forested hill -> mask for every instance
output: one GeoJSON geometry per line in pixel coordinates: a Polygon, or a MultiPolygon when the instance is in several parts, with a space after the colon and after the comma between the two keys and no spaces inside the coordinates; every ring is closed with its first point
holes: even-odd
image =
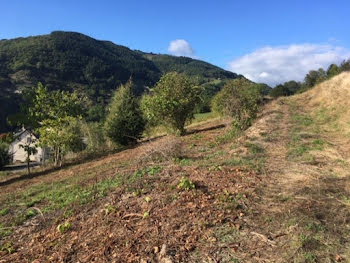
{"type": "Polygon", "coordinates": [[[50,89],[75,90],[85,98],[90,111],[88,115],[91,120],[98,120],[103,114],[103,109],[108,101],[113,90],[132,77],[135,87],[135,93],[141,94],[145,88],[153,86],[159,79],[162,74],[171,71],[183,72],[191,76],[198,76],[202,84],[212,91],[218,89],[226,79],[230,79],[238,77],[235,73],[229,72],[208,63],[190,58],[151,54],[132,50],[126,47],[115,44],[109,41],[100,41],[79,33],[71,32],[55,31],[48,35],[30,37],[7,40],[0,40],[0,132],[6,131],[6,117],[18,110],[18,105],[21,98],[20,92],[23,88],[33,86],[41,82],[50,89]]]}

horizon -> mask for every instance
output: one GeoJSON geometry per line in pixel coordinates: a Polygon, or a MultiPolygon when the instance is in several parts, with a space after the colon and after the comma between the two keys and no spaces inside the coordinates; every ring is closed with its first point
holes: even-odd
{"type": "Polygon", "coordinates": [[[314,3],[304,3],[300,1],[286,2],[270,1],[263,3],[256,1],[236,4],[219,1],[214,4],[209,1],[192,1],[188,3],[182,1],[172,4],[156,1],[147,2],[133,1],[118,3],[103,0],[103,4],[96,4],[91,1],[56,1],[48,3],[40,0],[30,2],[16,1],[6,1],[2,5],[4,14],[0,19],[0,39],[7,39],[48,34],[54,31],[63,31],[78,32],[100,40],[105,40],[137,50],[146,52],[196,58],[244,76],[253,81],[266,83],[272,86],[291,80],[301,81],[309,70],[321,68],[327,69],[328,65],[350,58],[350,39],[345,30],[350,24],[347,18],[347,10],[350,4],[339,0],[332,4],[325,1],[314,3]]]}

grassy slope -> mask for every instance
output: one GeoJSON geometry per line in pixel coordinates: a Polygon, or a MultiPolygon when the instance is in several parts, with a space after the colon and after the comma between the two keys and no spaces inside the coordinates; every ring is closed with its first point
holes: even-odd
{"type": "Polygon", "coordinates": [[[227,135],[227,130],[219,126],[220,120],[205,124],[201,130],[183,137],[184,153],[182,158],[159,162],[149,161],[144,163],[139,161],[148,144],[97,160],[33,178],[1,186],[1,259],[5,262],[30,262],[35,259],[57,262],[90,262],[94,260],[98,262],[158,262],[253,262],[348,262],[350,258],[350,230],[349,139],[347,133],[347,112],[338,104],[347,103],[349,75],[343,74],[304,94],[275,101],[265,107],[259,119],[244,135],[236,138],[227,135]],[[329,101],[324,92],[331,92],[334,103],[329,101]],[[334,97],[341,92],[342,98],[334,97]],[[336,85],[337,90],[329,90],[336,85]],[[196,187],[191,189],[191,181],[196,187]],[[189,190],[183,189],[187,183],[189,190]]]}

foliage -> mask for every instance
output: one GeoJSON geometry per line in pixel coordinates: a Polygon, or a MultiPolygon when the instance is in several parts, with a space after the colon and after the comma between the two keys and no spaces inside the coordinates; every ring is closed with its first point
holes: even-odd
{"type": "Polygon", "coordinates": [[[28,87],[35,85],[39,82],[44,83],[50,91],[55,90],[75,91],[84,101],[84,118],[88,121],[98,122],[105,118],[105,108],[113,93],[114,88],[126,83],[132,76],[134,83],[136,96],[142,94],[146,88],[154,86],[162,74],[172,71],[182,72],[191,76],[200,76],[202,84],[216,80],[234,79],[238,76],[234,73],[230,72],[205,62],[189,58],[164,55],[150,54],[131,50],[126,47],[114,44],[108,41],[99,41],[79,33],[71,32],[56,31],[46,35],[0,41],[0,132],[5,132],[11,130],[6,121],[7,117],[19,112],[19,105],[23,100],[23,91],[28,87]]]}
{"type": "Polygon", "coordinates": [[[183,135],[185,131],[184,127],[186,122],[191,120],[194,115],[194,109],[199,100],[200,91],[202,90],[185,75],[174,72],[172,73],[168,73],[161,77],[154,88],[150,90],[149,94],[143,96],[141,105],[146,119],[151,126],[162,125],[172,129],[173,132],[183,135]]]}
{"type": "Polygon", "coordinates": [[[59,224],[57,227],[58,232],[60,232],[62,234],[67,231],[71,228],[71,225],[68,221],[62,224],[59,224]]]}
{"type": "Polygon", "coordinates": [[[339,71],[342,72],[346,71],[350,71],[350,59],[346,60],[344,60],[341,64],[339,68],[339,71]]]}
{"type": "Polygon", "coordinates": [[[80,112],[80,107],[78,98],[76,94],[63,91],[55,91],[49,92],[40,82],[36,88],[27,89],[27,95],[26,105],[23,109],[22,117],[17,120],[22,123],[22,124],[36,129],[40,135],[40,144],[46,146],[53,148],[55,165],[61,164],[64,153],[70,150],[78,150],[82,148],[81,135],[77,118],[80,112]]]}
{"type": "Polygon", "coordinates": [[[314,87],[317,84],[327,79],[327,75],[325,71],[321,68],[317,70],[311,70],[305,77],[304,82],[305,80],[305,85],[307,89],[310,88],[314,87]]]}
{"type": "Polygon", "coordinates": [[[53,119],[47,119],[41,122],[41,126],[38,130],[40,134],[40,144],[53,148],[55,166],[56,165],[62,165],[63,155],[69,151],[77,151],[82,150],[84,146],[82,141],[80,127],[78,119],[71,116],[66,116],[61,118],[53,119]]]}
{"type": "Polygon", "coordinates": [[[187,191],[193,189],[195,189],[195,184],[189,179],[184,176],[182,176],[178,184],[177,183],[177,188],[186,190],[187,191]]]}
{"type": "Polygon", "coordinates": [[[136,143],[138,139],[140,139],[144,130],[145,124],[138,102],[133,94],[132,89],[132,83],[130,80],[128,83],[119,87],[115,92],[110,104],[104,127],[106,135],[114,142],[122,145],[126,145],[136,143]]]}
{"type": "Polygon", "coordinates": [[[8,151],[9,149],[8,144],[1,142],[0,143],[0,169],[2,168],[10,162],[10,160],[11,156],[10,156],[8,151]]]}
{"type": "Polygon", "coordinates": [[[143,56],[151,61],[160,69],[163,74],[170,72],[174,72],[183,73],[189,76],[200,76],[204,79],[217,79],[234,79],[240,76],[235,73],[224,70],[216,66],[210,64],[206,62],[182,56],[180,57],[168,55],[164,55],[140,52],[143,56]]]}
{"type": "Polygon", "coordinates": [[[33,144],[36,142],[34,141],[30,141],[30,142],[23,145],[24,144],[20,144],[19,147],[24,149],[24,150],[27,154],[26,160],[27,164],[27,170],[29,175],[30,171],[30,156],[36,154],[37,152],[37,145],[33,144]]]}
{"type": "Polygon", "coordinates": [[[302,88],[302,84],[298,82],[294,81],[289,81],[282,84],[280,84],[278,85],[269,92],[269,95],[274,98],[276,98],[282,96],[290,96],[295,94],[298,90],[302,88]]]}
{"type": "Polygon", "coordinates": [[[245,79],[237,79],[228,82],[220,92],[214,97],[213,102],[213,110],[223,115],[229,116],[233,118],[233,123],[234,127],[240,129],[244,129],[251,125],[251,123],[256,116],[258,111],[259,104],[261,100],[261,95],[260,90],[258,85],[254,84],[249,81],[245,79]]]}
{"type": "Polygon", "coordinates": [[[259,84],[255,84],[257,85],[259,90],[260,90],[261,95],[265,96],[269,94],[272,89],[270,86],[264,83],[257,83],[259,84]]]}
{"type": "Polygon", "coordinates": [[[81,129],[82,135],[85,140],[84,142],[86,145],[88,151],[94,152],[99,150],[104,149],[107,147],[107,139],[103,130],[103,124],[98,122],[86,122],[82,121],[81,124],[81,129]]]}
{"type": "Polygon", "coordinates": [[[335,64],[331,64],[328,68],[326,73],[328,78],[331,78],[336,75],[340,73],[340,68],[335,64]]]}

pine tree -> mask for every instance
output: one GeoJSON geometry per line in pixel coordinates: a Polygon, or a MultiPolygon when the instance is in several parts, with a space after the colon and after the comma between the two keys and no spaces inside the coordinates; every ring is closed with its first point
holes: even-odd
{"type": "Polygon", "coordinates": [[[127,145],[136,143],[138,139],[140,139],[144,130],[145,124],[140,109],[139,104],[132,91],[132,83],[130,80],[128,83],[119,87],[115,92],[110,103],[104,127],[106,135],[114,142],[121,145],[127,145]]]}

